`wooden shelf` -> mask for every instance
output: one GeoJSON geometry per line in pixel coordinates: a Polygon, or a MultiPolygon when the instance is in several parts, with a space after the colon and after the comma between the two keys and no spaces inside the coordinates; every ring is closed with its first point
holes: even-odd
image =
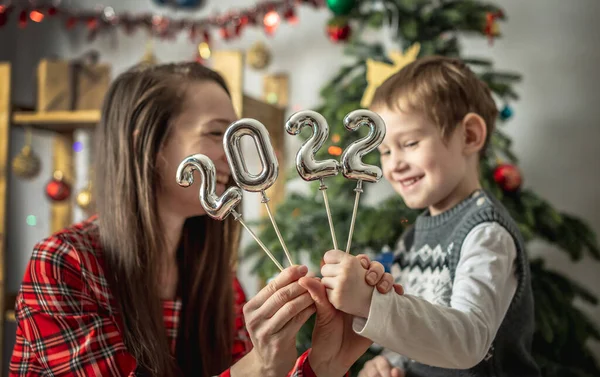
{"type": "Polygon", "coordinates": [[[36,112],[14,112],[12,115],[12,124],[17,125],[31,125],[32,127],[54,131],[69,131],[75,128],[82,128],[92,127],[100,121],[100,110],[79,110],[77,111],[58,111],[36,112]]]}

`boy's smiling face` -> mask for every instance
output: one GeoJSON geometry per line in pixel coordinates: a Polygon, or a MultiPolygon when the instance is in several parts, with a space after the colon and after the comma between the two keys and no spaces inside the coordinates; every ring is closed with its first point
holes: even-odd
{"type": "Polygon", "coordinates": [[[422,114],[402,111],[383,107],[375,110],[383,119],[386,125],[386,136],[379,148],[384,176],[391,184],[395,191],[401,196],[408,207],[416,209],[429,208],[432,215],[436,215],[458,204],[465,196],[470,194],[471,187],[467,187],[472,166],[468,161],[468,157],[464,152],[464,134],[462,124],[444,139],[440,130],[429,118],[422,114]]]}

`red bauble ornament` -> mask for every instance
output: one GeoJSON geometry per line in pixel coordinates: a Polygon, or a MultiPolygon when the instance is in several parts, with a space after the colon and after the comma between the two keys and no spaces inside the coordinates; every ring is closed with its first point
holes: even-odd
{"type": "Polygon", "coordinates": [[[484,28],[484,34],[488,36],[488,38],[490,45],[493,44],[494,38],[500,35],[498,23],[495,21],[498,19],[504,19],[504,13],[500,10],[496,12],[486,12],[486,22],[484,28]]]}
{"type": "Polygon", "coordinates": [[[504,191],[509,192],[514,192],[518,190],[521,186],[523,181],[522,176],[520,172],[516,166],[511,164],[500,164],[495,168],[494,173],[494,180],[504,191]]]}
{"type": "Polygon", "coordinates": [[[59,202],[65,200],[70,197],[71,193],[71,188],[69,184],[64,181],[62,172],[58,171],[54,173],[53,179],[46,185],[45,190],[46,194],[50,200],[59,202]]]}
{"type": "Polygon", "coordinates": [[[343,42],[348,40],[351,34],[351,30],[350,26],[346,20],[341,20],[336,18],[327,24],[327,33],[330,40],[336,43],[343,42]]]}

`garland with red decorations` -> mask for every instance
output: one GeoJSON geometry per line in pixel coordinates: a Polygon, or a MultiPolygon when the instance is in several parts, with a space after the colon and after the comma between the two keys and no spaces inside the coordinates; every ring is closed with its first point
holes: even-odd
{"type": "Polygon", "coordinates": [[[297,23],[296,12],[296,6],[304,4],[312,5],[316,8],[324,6],[323,0],[276,0],[261,2],[249,8],[231,11],[221,14],[195,19],[186,18],[176,19],[159,14],[147,13],[136,15],[128,13],[117,14],[112,7],[104,7],[92,10],[76,9],[48,4],[38,4],[30,1],[4,2],[0,1],[0,28],[6,24],[11,14],[17,14],[19,27],[24,28],[31,22],[39,23],[49,19],[58,19],[63,21],[67,29],[72,29],[78,25],[85,25],[90,33],[90,39],[95,38],[100,32],[122,28],[129,34],[139,29],[145,29],[154,36],[166,39],[172,39],[182,32],[186,32],[194,43],[201,41],[209,43],[211,38],[211,30],[217,30],[224,41],[240,36],[243,30],[248,26],[263,27],[266,35],[272,35],[280,24],[282,19],[292,24],[297,23]]]}

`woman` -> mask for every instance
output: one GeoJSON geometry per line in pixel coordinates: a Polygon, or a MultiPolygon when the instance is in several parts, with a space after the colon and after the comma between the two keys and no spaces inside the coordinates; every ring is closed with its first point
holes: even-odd
{"type": "MultiPolygon", "coordinates": [[[[247,333],[242,312],[245,296],[231,268],[239,240],[239,226],[230,215],[225,221],[215,221],[207,217],[197,198],[197,190],[180,188],[175,179],[178,164],[188,155],[201,152],[212,159],[217,169],[217,193],[221,194],[232,182],[222,143],[223,133],[236,117],[225,83],[218,74],[195,62],[133,69],[118,76],[107,93],[96,135],[95,180],[98,215],[60,231],[36,245],[25,274],[16,305],[17,339],[10,366],[10,376],[54,375],[151,376],[212,376],[217,374],[282,376],[292,369],[295,359],[295,336],[302,324],[318,309],[322,318],[333,315],[326,303],[314,304],[322,298],[322,288],[317,281],[304,281],[304,288],[297,280],[307,272],[304,266],[290,267],[248,303],[244,312],[248,321],[247,333]]],[[[307,355],[303,355],[295,370],[310,371],[307,355]]],[[[383,277],[382,265],[374,264],[370,267],[377,274],[374,285],[383,277]]],[[[332,356],[330,351],[314,349],[312,355],[332,356]]],[[[380,281],[392,289],[389,273],[380,281]]]]}

